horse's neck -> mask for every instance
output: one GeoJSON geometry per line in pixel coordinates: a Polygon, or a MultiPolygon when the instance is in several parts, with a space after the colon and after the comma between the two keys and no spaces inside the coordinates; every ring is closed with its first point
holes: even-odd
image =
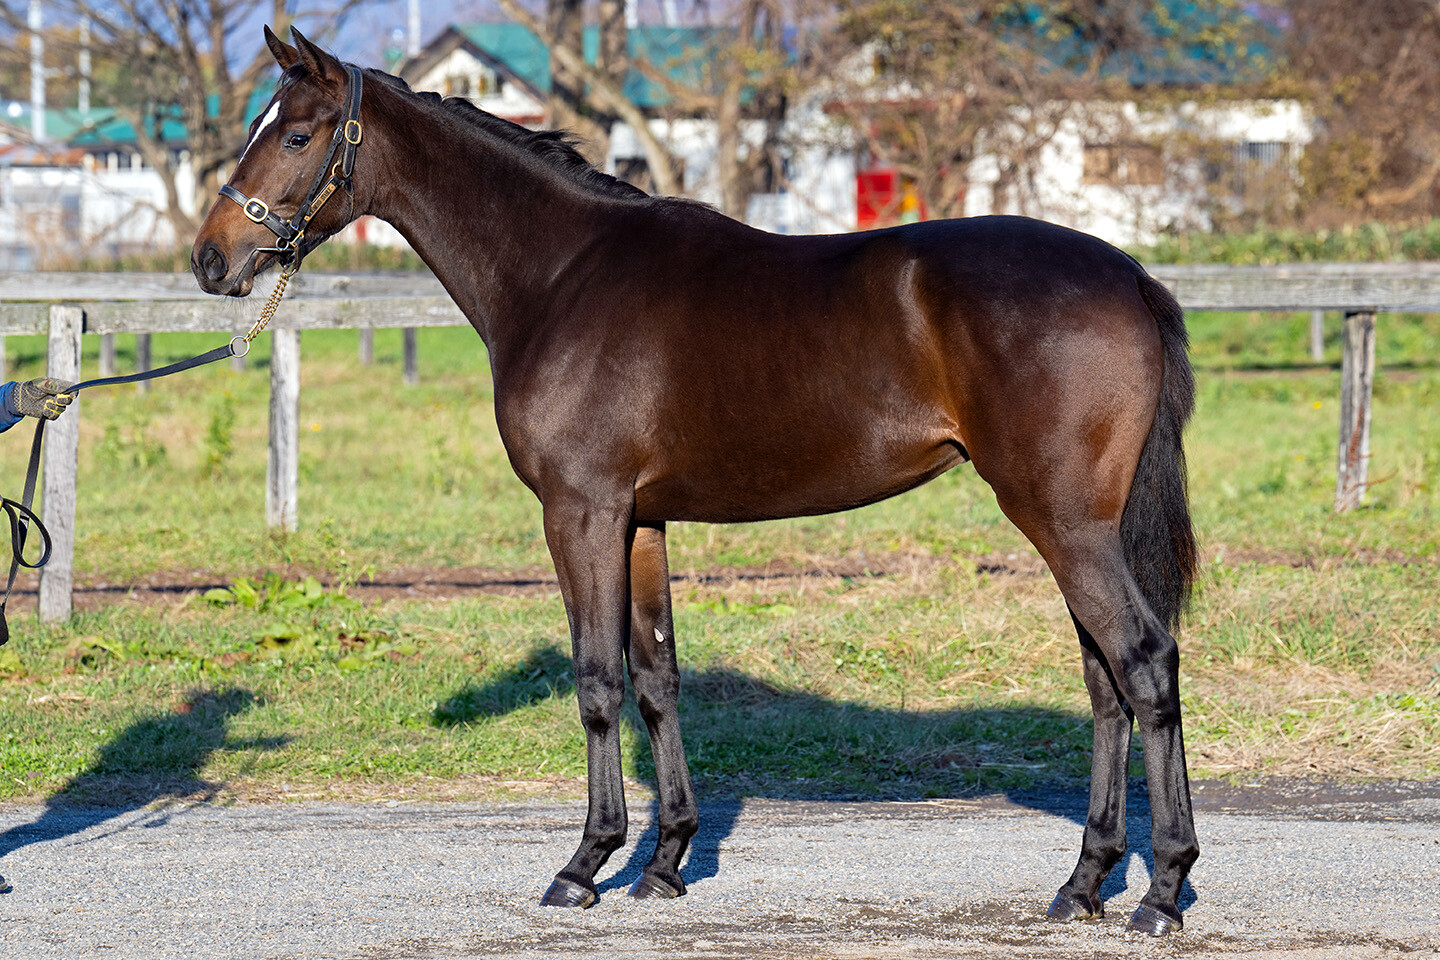
{"type": "Polygon", "coordinates": [[[367,211],[394,225],[439,279],[481,335],[493,356],[527,319],[538,299],[565,265],[589,242],[604,221],[598,212],[605,202],[522,159],[513,149],[484,135],[459,135],[452,124],[439,124],[420,107],[395,97],[385,97],[385,107],[394,109],[392,129],[375,131],[386,142],[367,211]]]}

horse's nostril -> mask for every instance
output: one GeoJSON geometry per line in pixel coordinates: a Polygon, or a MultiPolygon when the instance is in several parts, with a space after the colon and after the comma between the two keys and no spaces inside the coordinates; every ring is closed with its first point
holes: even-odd
{"type": "Polygon", "coordinates": [[[223,279],[228,274],[228,264],[224,255],[212,244],[207,244],[201,254],[201,265],[208,279],[217,282],[223,279]]]}

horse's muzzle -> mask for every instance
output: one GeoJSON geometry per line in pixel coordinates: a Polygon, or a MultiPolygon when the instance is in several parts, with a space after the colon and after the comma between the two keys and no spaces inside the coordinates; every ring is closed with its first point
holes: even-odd
{"type": "Polygon", "coordinates": [[[213,242],[207,241],[193,249],[191,260],[192,271],[201,289],[210,294],[243,297],[249,293],[254,284],[254,255],[231,277],[231,266],[225,255],[213,242]]]}

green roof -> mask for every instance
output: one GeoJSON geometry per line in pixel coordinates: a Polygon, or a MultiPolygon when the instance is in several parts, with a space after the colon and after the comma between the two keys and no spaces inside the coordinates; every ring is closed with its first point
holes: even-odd
{"type": "MultiPolygon", "coordinates": [[[[129,122],[119,117],[113,108],[92,108],[87,115],[75,109],[47,111],[47,132],[50,137],[77,146],[85,147],[106,144],[133,144],[136,140],[135,130],[129,122]]],[[[182,146],[188,139],[186,128],[178,116],[170,116],[163,121],[163,137],[169,143],[182,146]]]]}
{"type": "MultiPolygon", "coordinates": [[[[111,107],[92,107],[88,113],[82,113],[76,108],[50,108],[46,110],[46,133],[49,140],[83,148],[114,145],[133,145],[137,140],[133,126],[111,107]]],[[[173,146],[183,146],[189,138],[178,107],[171,107],[169,116],[164,119],[162,131],[164,141],[173,146]]],[[[261,83],[252,93],[247,110],[247,117],[256,115],[274,93],[274,81],[261,83]]],[[[211,115],[218,113],[219,95],[211,95],[209,104],[211,115]]],[[[28,105],[26,105],[26,118],[16,120],[17,125],[28,126],[28,105]]]]}
{"type": "MultiPolygon", "coordinates": [[[[733,32],[722,28],[641,26],[627,31],[631,58],[643,57],[678,84],[693,88],[706,86],[708,67],[723,46],[728,44],[733,32]]],[[[541,94],[547,94],[551,87],[548,49],[537,35],[521,24],[496,22],[456,26],[460,34],[541,94]]],[[[666,105],[672,100],[662,87],[632,69],[625,78],[624,93],[641,108],[666,105]]],[[[585,27],[582,37],[582,52],[587,63],[595,64],[599,48],[599,28],[593,25],[585,27]]]]}

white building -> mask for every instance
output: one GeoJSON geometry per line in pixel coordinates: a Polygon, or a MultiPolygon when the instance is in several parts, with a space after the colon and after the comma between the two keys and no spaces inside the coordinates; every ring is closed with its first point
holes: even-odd
{"type": "MultiPolygon", "coordinates": [[[[180,242],[166,213],[168,205],[163,181],[123,139],[128,127],[116,123],[111,112],[102,110],[83,115],[69,110],[48,110],[47,129],[61,139],[38,145],[28,142],[28,131],[20,125],[0,124],[0,270],[22,271],[55,266],[85,258],[105,258],[170,249],[180,242]]],[[[180,197],[193,197],[192,179],[187,156],[177,148],[180,197]]],[[[5,114],[24,120],[24,111],[11,108],[5,114]]]]}
{"type": "Polygon", "coordinates": [[[1140,110],[1135,103],[1092,104],[1069,113],[1042,147],[1031,177],[998,190],[999,172],[994,157],[982,157],[970,166],[964,207],[966,216],[1014,212],[1060,222],[1122,245],[1151,244],[1166,231],[1210,230],[1213,209],[1237,212],[1244,205],[1291,195],[1299,179],[1299,160],[1312,135],[1311,119],[1298,101],[1226,101],[1202,106],[1191,101],[1165,110],[1140,110]],[[1184,143],[1187,149],[1167,154],[1166,143],[1184,143]]]}

